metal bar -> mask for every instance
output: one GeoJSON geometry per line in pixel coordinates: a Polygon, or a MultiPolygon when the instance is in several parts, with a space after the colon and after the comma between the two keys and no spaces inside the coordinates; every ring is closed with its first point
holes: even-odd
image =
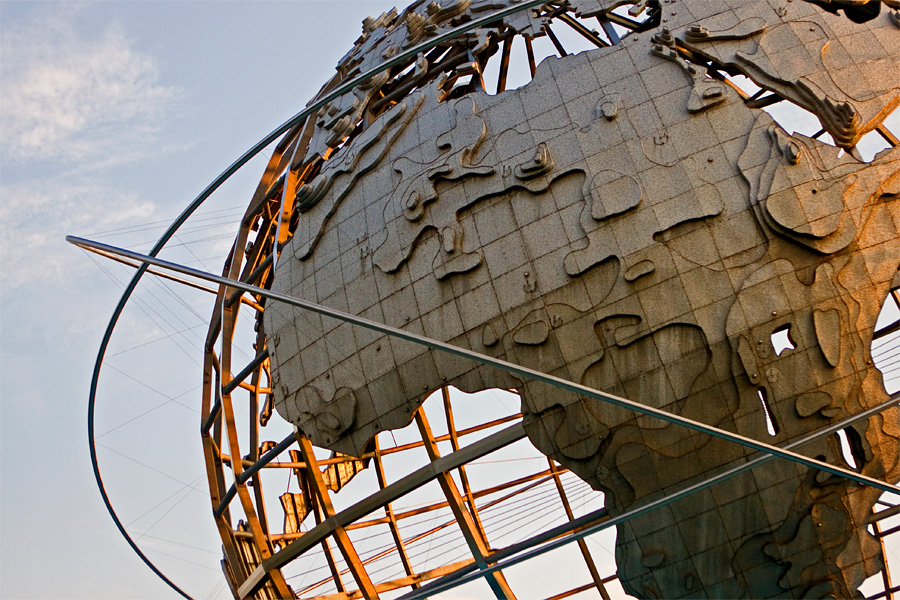
{"type": "Polygon", "coordinates": [[[566,13],[562,13],[557,17],[574,29],[584,37],[600,48],[609,47],[609,44],[597,36],[594,32],[590,30],[581,23],[566,13]]]}
{"type": "Polygon", "coordinates": [[[880,329],[875,331],[873,335],[873,341],[877,340],[881,338],[896,332],[900,330],[900,318],[898,320],[880,329]]]}
{"type": "Polygon", "coordinates": [[[618,25],[630,30],[635,31],[641,28],[645,24],[617,14],[609,10],[605,15],[605,18],[618,25]]]}
{"type": "Polygon", "coordinates": [[[751,99],[746,102],[746,104],[749,108],[758,109],[762,109],[780,102],[784,100],[782,96],[775,93],[770,94],[770,95],[755,99],[751,99]]]}
{"type": "Polygon", "coordinates": [[[900,514],[900,506],[894,506],[877,512],[873,512],[873,516],[869,519],[869,523],[875,523],[884,519],[900,514]]]}
{"type": "MultiPolygon", "coordinates": [[[[448,504],[473,556],[477,565],[481,568],[488,566],[483,557],[489,553],[489,547],[487,541],[480,533],[471,515],[466,509],[463,501],[449,471],[445,471],[438,474],[438,480],[448,504]]],[[[440,454],[424,410],[420,407],[415,414],[415,419],[421,435],[429,460],[434,461],[440,458],[440,454]]],[[[501,574],[489,578],[488,582],[498,600],[515,598],[501,574]]]]}
{"type": "Polygon", "coordinates": [[[222,394],[229,394],[269,357],[269,351],[266,347],[263,351],[258,354],[254,360],[226,384],[222,387],[222,394]]]}
{"type": "MultiPolygon", "coordinates": [[[[451,520],[423,532],[410,539],[410,543],[414,543],[452,525],[456,524],[456,520],[451,520]]],[[[363,561],[363,564],[368,564],[391,554],[395,549],[389,548],[379,553],[374,555],[363,561]]],[[[297,594],[301,596],[316,588],[320,587],[329,581],[324,579],[305,588],[297,594]]],[[[409,578],[414,580],[422,575],[408,575],[409,578]]],[[[410,584],[413,589],[417,589],[420,585],[416,583],[410,584]]],[[[468,559],[467,564],[474,561],[474,559],[468,559]]],[[[341,573],[347,573],[350,569],[346,569],[341,573]]],[[[380,589],[380,585],[376,584],[376,589],[380,589]]],[[[345,528],[349,531],[350,527],[345,528]]]]}
{"type": "Polygon", "coordinates": [[[263,395],[272,393],[272,388],[268,387],[263,387],[255,386],[251,383],[241,382],[236,386],[247,390],[253,393],[263,395]]]}
{"type": "Polygon", "coordinates": [[[235,484],[232,484],[219,506],[215,509],[214,514],[217,517],[221,516],[225,509],[233,498],[236,492],[236,486],[243,484],[275,458],[292,445],[295,438],[293,432],[277,445],[266,453],[257,461],[250,466],[235,477],[235,484]]]}
{"type": "MultiPolygon", "coordinates": [[[[474,433],[516,420],[521,419],[521,414],[519,413],[461,430],[457,432],[460,437],[474,433]]],[[[367,452],[358,457],[344,455],[317,461],[320,466],[345,463],[374,458],[375,452],[367,452]]],[[[380,450],[382,455],[387,455],[424,446],[423,442],[419,441],[392,447],[380,450]]],[[[306,464],[301,461],[290,461],[288,462],[274,462],[269,464],[269,468],[289,468],[294,469],[307,468],[306,464]]],[[[434,438],[439,442],[450,440],[449,433],[434,438]]],[[[254,461],[242,459],[243,466],[251,466],[254,461]]],[[[230,463],[231,455],[222,455],[224,461],[230,463]]]]}
{"type": "Polygon", "coordinates": [[[543,28],[547,34],[560,56],[560,57],[564,57],[568,56],[568,54],[556,36],[553,32],[549,24],[546,24],[543,28]]]}
{"type": "Polygon", "coordinates": [[[876,130],[891,146],[896,147],[900,144],[900,140],[882,123],[876,127],[876,130]]]}
{"type": "MultiPolygon", "coordinates": [[[[459,474],[466,500],[475,525],[483,538],[487,539],[486,532],[481,521],[466,471],[465,465],[461,465],[457,470],[459,474]]],[[[454,452],[460,449],[458,437],[455,427],[449,390],[448,386],[444,385],[441,389],[445,411],[445,415],[452,449],[454,452]]]]}
{"type": "MultiPolygon", "coordinates": [[[[336,543],[348,566],[357,584],[358,588],[366,600],[377,600],[378,594],[362,562],[345,529],[341,526],[337,526],[332,533],[336,543]]],[[[326,517],[330,520],[334,517],[335,511],[331,501],[329,491],[325,483],[310,440],[299,433],[296,437],[304,460],[309,466],[307,473],[326,517]]]]}
{"type": "Polygon", "coordinates": [[[621,39],[619,36],[612,23],[606,19],[599,16],[598,15],[597,19],[610,41],[612,45],[616,45],[620,43],[621,39]]]}
{"type": "MultiPolygon", "coordinates": [[[[338,592],[345,592],[346,590],[342,577],[342,572],[339,568],[333,552],[327,537],[322,539],[321,544],[328,566],[332,576],[331,578],[338,592]]],[[[320,504],[315,493],[310,493],[310,491],[315,484],[312,480],[308,467],[303,474],[306,484],[304,492],[308,498],[314,514],[316,525],[321,524],[322,520],[328,517],[323,512],[320,504]]],[[[344,571],[348,573],[349,569],[344,571]]]]}
{"type": "MultiPolygon", "coordinates": [[[[525,483],[537,480],[534,484],[526,486],[502,497],[491,501],[485,504],[484,509],[490,508],[549,480],[552,476],[549,470],[520,478],[497,486],[474,492],[474,498],[480,498],[525,483]]],[[[395,519],[399,520],[423,514],[449,506],[449,502],[443,501],[395,514],[395,519]]],[[[367,521],[356,522],[347,526],[347,530],[388,523],[384,517],[367,521]]]]}
{"type": "MultiPolygon", "coordinates": [[[[594,582],[594,585],[589,585],[584,589],[579,588],[578,592],[595,587],[603,600],[610,600],[609,595],[603,584],[595,563],[585,540],[580,538],[577,543],[584,560],[594,582]]],[[[563,485],[558,473],[560,473],[555,461],[549,457],[547,458],[551,472],[555,475],[553,479],[559,496],[567,517],[570,521],[574,520],[574,515],[572,511],[563,485]]]]}
{"type": "Polygon", "coordinates": [[[497,94],[502,93],[506,88],[511,48],[513,40],[513,36],[504,40],[502,49],[498,75],[497,94]]]}
{"type": "Polygon", "coordinates": [[[526,48],[526,52],[531,75],[532,79],[534,77],[536,70],[535,58],[532,44],[532,40],[530,36],[526,35],[525,34],[524,39],[526,48]]]}
{"type": "MultiPolygon", "coordinates": [[[[449,471],[443,471],[437,474],[438,481],[453,514],[457,525],[461,531],[478,568],[482,570],[488,566],[485,556],[491,552],[486,538],[481,535],[473,520],[472,515],[468,512],[449,471]]],[[[425,445],[426,452],[432,462],[441,458],[439,451],[423,408],[419,407],[415,413],[415,420],[425,445]]],[[[497,600],[515,600],[515,596],[509,586],[502,572],[493,572],[485,577],[497,600]]]]}
{"type": "Polygon", "coordinates": [[[249,576],[248,580],[253,586],[258,585],[268,570],[279,568],[300,555],[326,537],[338,526],[346,526],[386,504],[432,481],[440,472],[454,469],[461,464],[465,464],[524,438],[526,434],[521,424],[516,424],[505,429],[490,435],[455,453],[446,456],[426,465],[330,518],[308,532],[268,559],[249,576]]]}
{"type": "MultiPolygon", "coordinates": [[[[249,433],[249,458],[254,461],[260,459],[260,425],[258,417],[260,394],[251,391],[246,408],[248,413],[249,433]]],[[[253,494],[255,498],[258,518],[266,537],[267,544],[274,549],[272,544],[271,529],[269,525],[267,506],[265,501],[263,484],[253,485],[253,494]]],[[[259,387],[264,369],[257,368],[252,371],[250,384],[259,387]]],[[[266,352],[264,328],[257,328],[257,334],[255,348],[263,348],[266,352]]]]}
{"type": "MultiPolygon", "coordinates": [[[[595,587],[595,583],[588,583],[590,584],[583,585],[565,592],[560,593],[546,599],[547,600],[562,600],[595,587]]],[[[604,600],[609,600],[608,595],[604,596],[604,600]]]]}
{"type": "Polygon", "coordinates": [[[836,475],[895,494],[900,494],[900,487],[818,460],[792,452],[785,447],[775,446],[675,414],[610,394],[548,374],[420,335],[300,299],[242,283],[196,269],[105,244],[67,235],[66,240],[82,248],[95,249],[125,256],[139,261],[249,292],[293,306],[331,317],[450,354],[471,359],[482,364],[496,367],[511,373],[544,382],[556,387],[577,393],[714,436],[757,450],[836,475]]]}
{"type": "Polygon", "coordinates": [[[264,467],[275,458],[292,445],[294,438],[294,433],[290,434],[276,446],[267,452],[256,462],[241,473],[237,478],[238,482],[242,484],[264,467]]]}
{"type": "Polygon", "coordinates": [[[884,538],[890,533],[881,531],[879,519],[873,519],[871,524],[873,529],[874,536],[879,542],[884,565],[881,571],[881,575],[884,589],[885,597],[889,600],[893,600],[894,596],[893,594],[891,576],[884,538]]]}
{"type": "Polygon", "coordinates": [[[221,517],[233,499],[236,494],[237,490],[236,486],[233,484],[227,491],[219,505],[214,511],[215,518],[221,517]]]}
{"type": "Polygon", "coordinates": [[[257,280],[267,268],[271,266],[273,260],[274,254],[269,254],[247,277],[245,282],[251,284],[257,280]]]}
{"type": "Polygon", "coordinates": [[[201,427],[201,434],[207,435],[210,429],[216,420],[218,416],[221,409],[221,403],[217,397],[211,409],[209,414],[202,424],[201,427]]]}
{"type": "MultiPolygon", "coordinates": [[[[448,578],[431,583],[414,592],[402,596],[397,600],[419,600],[433,594],[442,592],[477,579],[492,570],[510,567],[558,548],[562,546],[673,502],[772,460],[774,456],[770,454],[763,454],[743,464],[734,466],[716,475],[594,525],[587,526],[567,537],[558,537],[574,531],[594,519],[604,509],[600,509],[501,550],[487,558],[491,560],[496,560],[495,564],[479,572],[473,566],[463,569],[448,578]]],[[[785,445],[785,449],[799,447],[832,434],[858,421],[879,413],[900,403],[900,391],[887,401],[785,445]]]]}
{"type": "Polygon", "coordinates": [[[887,600],[893,600],[893,594],[900,591],[900,585],[898,585],[872,596],[867,597],[867,600],[878,600],[882,598],[887,598],[887,600]]]}
{"type": "Polygon", "coordinates": [[[382,109],[392,102],[396,102],[408,95],[412,90],[433,79],[440,72],[448,71],[466,62],[469,58],[468,52],[464,49],[460,48],[459,50],[443,58],[440,63],[431,66],[422,77],[411,80],[398,87],[376,101],[372,102],[368,110],[374,114],[379,114],[382,109]]]}
{"type": "MultiPolygon", "coordinates": [[[[408,556],[404,542],[398,528],[397,519],[390,502],[383,507],[391,535],[393,539],[404,570],[408,576],[414,577],[415,573],[408,556]]],[[[375,443],[375,450],[374,465],[379,489],[384,489],[387,485],[386,477],[384,471],[382,459],[382,455],[380,451],[378,437],[376,436],[374,441],[375,443]]],[[[413,589],[417,589],[420,585],[414,581],[411,585],[413,589]]]]}
{"type": "MultiPolygon", "coordinates": [[[[472,558],[465,559],[446,565],[425,571],[415,576],[408,576],[375,585],[375,589],[380,593],[390,591],[415,584],[447,574],[472,563],[472,558]]],[[[354,600],[360,597],[358,590],[347,593],[334,593],[315,597],[307,600],[354,600]]]]}

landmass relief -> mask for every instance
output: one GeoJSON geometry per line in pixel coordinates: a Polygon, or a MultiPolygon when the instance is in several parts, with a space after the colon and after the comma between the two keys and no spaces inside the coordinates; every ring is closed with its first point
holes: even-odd
{"type": "MultiPolygon", "coordinates": [[[[482,573],[512,555],[491,545],[474,499],[506,487],[473,493],[462,466],[525,437],[546,457],[569,521],[575,523],[559,475],[566,469],[604,496],[598,520],[630,516],[616,524],[616,573],[626,593],[642,598],[850,598],[886,565],[870,521],[881,486],[900,480],[900,409],[873,410],[890,400],[870,351],[879,310],[900,281],[900,146],[883,121],[900,105],[900,3],[895,0],[554,1],[514,12],[517,0],[424,0],[365,21],[362,34],[317,98],[362,74],[373,73],[297,125],[282,139],[247,213],[224,275],[586,387],[536,379],[252,294],[253,300],[223,285],[207,343],[202,432],[226,575],[236,597],[306,596],[327,581],[334,584],[333,599],[377,598],[380,593],[479,570],[498,599],[516,597],[502,569],[482,573]],[[409,559],[391,502],[435,480],[465,540],[468,559],[424,570],[409,559]],[[514,389],[521,399],[521,423],[461,447],[452,420],[448,385],[467,392],[514,389]],[[761,455],[736,435],[782,448],[812,435],[802,454],[844,469],[845,476],[781,457],[635,517],[630,511],[709,479],[761,455]],[[402,429],[415,420],[431,464],[391,483],[385,477],[377,434],[402,429]],[[284,534],[268,526],[258,472],[295,442],[290,464],[302,491],[283,494],[284,534]],[[383,554],[360,559],[346,529],[387,523],[404,575],[380,580],[365,569],[383,554]],[[332,576],[303,590],[293,590],[280,569],[320,543],[332,576]],[[256,311],[256,358],[232,379],[231,343],[242,301],[256,311]],[[810,137],[784,130],[763,108],[787,102],[817,117],[822,130],[810,137]],[[374,464],[379,491],[341,512],[330,496],[374,464]],[[231,398],[239,386],[251,393],[250,454],[241,455],[231,398]],[[506,89],[512,41],[524,40],[531,80],[517,89],[506,89]],[[448,425],[447,439],[434,436],[420,406],[442,388],[448,425]],[[569,55],[551,27],[563,22],[591,43],[593,49],[569,55]],[[280,444],[259,441],[274,411],[297,429],[280,444]],[[610,402],[594,389],[682,418],[676,423],[610,402]],[[867,134],[881,135],[890,146],[865,162],[856,145],[867,134]],[[327,539],[333,538],[358,586],[346,585],[327,539]],[[532,39],[551,41],[560,56],[534,60],[532,39]],[[490,58],[500,61],[497,84],[486,91],[484,70],[490,58]],[[505,15],[455,36],[444,35],[502,11],[505,15]],[[232,527],[229,503],[237,496],[245,519],[232,527]],[[334,451],[321,466],[311,445],[334,451]],[[379,523],[358,522],[377,510],[385,510],[379,523]],[[438,441],[450,443],[454,452],[440,456],[438,441]]],[[[595,589],[607,597],[598,571],[582,546],[595,589]]],[[[517,414],[481,428],[509,423],[517,414]]]]}

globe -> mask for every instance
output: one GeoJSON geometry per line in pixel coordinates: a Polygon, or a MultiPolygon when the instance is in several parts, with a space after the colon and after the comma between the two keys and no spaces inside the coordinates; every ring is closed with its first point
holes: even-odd
{"type": "Polygon", "coordinates": [[[481,576],[496,598],[533,598],[503,573],[515,556],[577,539],[586,582],[548,573],[558,599],[591,590],[608,599],[611,584],[638,598],[715,598],[856,597],[863,581],[885,569],[883,549],[870,520],[880,495],[900,478],[900,413],[870,355],[876,320],[889,293],[900,286],[900,149],[885,121],[900,102],[900,16],[896,2],[818,1],[738,2],[426,0],[364,21],[362,34],[318,97],[331,99],[282,137],[247,211],[223,274],[272,294],[222,286],[207,340],[202,432],[214,514],[223,543],[225,573],[236,597],[373,598],[405,592],[417,598],[481,576]],[[822,130],[811,136],[786,131],[764,109],[777,103],[789,103],[817,117],[822,130]],[[615,572],[603,576],[581,534],[616,526],[615,572]],[[513,43],[524,45],[530,82],[508,87],[513,43]],[[295,482],[274,503],[262,480],[278,468],[295,482]],[[889,147],[866,161],[857,147],[866,136],[881,136],[889,147]],[[482,467],[526,458],[544,462],[535,472],[482,467]],[[281,419],[294,429],[284,441],[265,442],[267,426],[281,419]],[[586,40],[591,50],[566,52],[561,26],[586,40]],[[253,345],[253,361],[238,364],[232,350],[239,338],[253,345]],[[273,299],[275,293],[337,311],[325,314],[273,299]],[[534,532],[525,527],[546,507],[557,520],[534,532]],[[240,312],[252,311],[254,333],[237,336],[240,312]],[[249,396],[249,419],[236,410],[232,393],[249,396]],[[551,43],[557,55],[535,60],[536,42],[551,43]],[[355,77],[358,84],[338,96],[328,94],[355,77]],[[592,504],[576,517],[574,495],[592,504]],[[388,465],[401,454],[410,460],[392,473],[388,465]],[[430,554],[435,543],[455,552],[430,554]]]}

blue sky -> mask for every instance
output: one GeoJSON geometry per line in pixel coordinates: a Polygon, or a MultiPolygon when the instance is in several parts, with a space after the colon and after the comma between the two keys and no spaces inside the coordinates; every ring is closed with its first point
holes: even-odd
{"type": "MultiPolygon", "coordinates": [[[[105,512],[91,474],[86,443],[86,401],[95,351],[129,269],[95,261],[63,241],[66,234],[77,234],[145,251],[174,216],[238,155],[306,104],[359,35],[361,18],[391,9],[393,2],[28,2],[4,1],[0,3],[0,249],[0,311],[2,411],[0,415],[0,561],[0,595],[4,598],[162,598],[175,597],[128,549],[105,512]]],[[[197,344],[208,308],[161,314],[167,288],[160,288],[126,312],[112,348],[99,399],[98,431],[103,432],[101,458],[113,497],[163,567],[198,597],[228,595],[216,567],[218,545],[209,512],[196,429],[197,344]],[[165,354],[176,355],[182,366],[161,377],[154,360],[165,354]],[[197,548],[179,548],[163,542],[178,531],[197,548]],[[166,517],[168,530],[156,522],[166,517]]],[[[168,256],[217,270],[230,242],[229,235],[265,164],[255,160],[201,211],[202,222],[168,256]]],[[[202,294],[182,293],[197,306],[209,306],[202,294]]]]}

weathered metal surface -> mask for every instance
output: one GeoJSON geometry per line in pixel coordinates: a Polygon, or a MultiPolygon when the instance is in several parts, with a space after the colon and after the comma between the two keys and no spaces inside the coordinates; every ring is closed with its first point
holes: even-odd
{"type": "MultiPolygon", "coordinates": [[[[276,272],[273,289],[629,398],[775,445],[788,442],[887,399],[869,352],[876,317],[900,263],[900,149],[886,150],[869,163],[858,161],[852,146],[900,104],[900,29],[896,12],[885,6],[871,18],[851,3],[836,7],[807,2],[678,3],[618,45],[539,63],[530,84],[492,97],[478,89],[482,55],[491,45],[490,31],[478,30],[446,79],[427,80],[429,61],[423,55],[403,82],[388,73],[323,108],[308,141],[292,158],[298,217],[276,272]],[[814,113],[838,145],[786,132],[723,80],[725,73],[743,73],[758,85],[814,113]],[[376,99],[415,78],[407,95],[371,114],[376,99]],[[786,330],[792,348],[776,353],[771,335],[786,330]]],[[[605,493],[612,514],[705,477],[746,454],[741,447],[583,397],[272,303],[265,314],[277,411],[320,446],[359,456],[377,432],[406,426],[426,394],[448,383],[469,391],[491,387],[519,389],[528,436],[539,449],[605,493]]],[[[619,527],[617,554],[623,585],[638,596],[686,597],[698,594],[750,597],[852,595],[862,581],[882,568],[878,543],[863,527],[879,492],[797,465],[771,464],[619,527]]],[[[364,71],[489,3],[458,1],[415,6],[365,23],[363,37],[337,68],[344,79],[364,71]]],[[[893,408],[847,430],[857,471],[894,482],[898,477],[898,410],[893,408]]],[[[844,466],[838,439],[817,442],[812,454],[844,466]]],[[[527,13],[508,24],[523,33],[540,31],[541,19],[527,13]]],[[[578,2],[575,10],[622,22],[601,3],[578,2]]]]}

